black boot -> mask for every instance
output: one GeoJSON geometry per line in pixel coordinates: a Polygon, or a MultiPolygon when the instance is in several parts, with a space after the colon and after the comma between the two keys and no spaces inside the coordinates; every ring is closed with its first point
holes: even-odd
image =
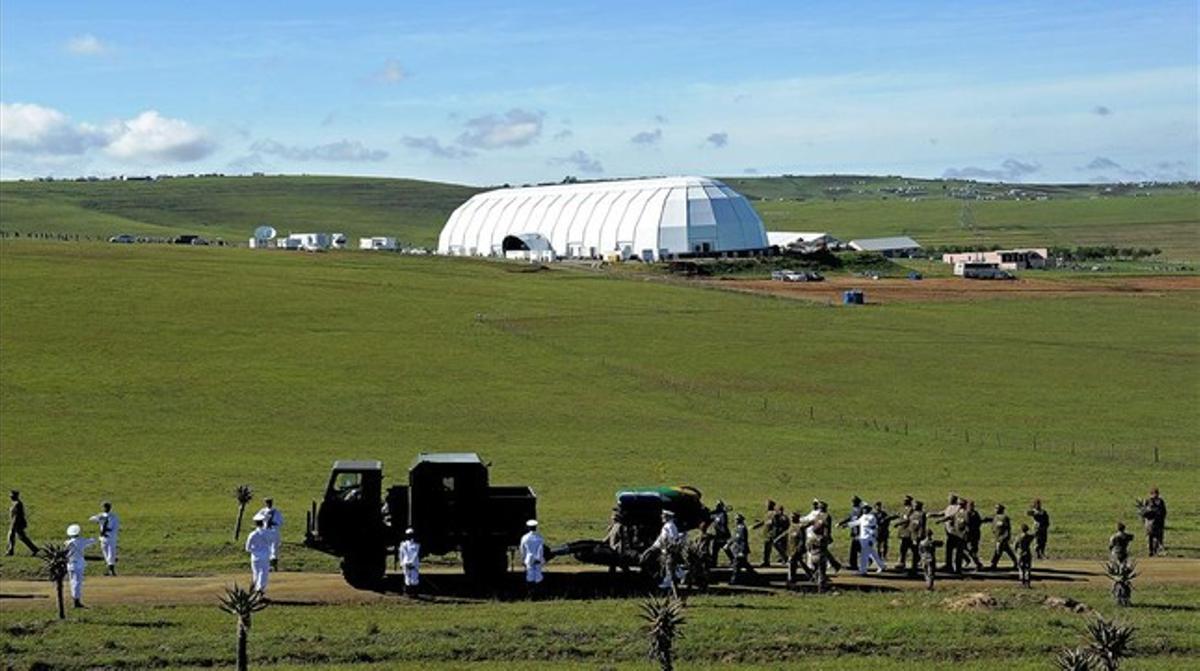
{"type": "Polygon", "coordinates": [[[74,599],[74,608],[80,609],[85,608],[86,608],[80,599],[74,599]]]}

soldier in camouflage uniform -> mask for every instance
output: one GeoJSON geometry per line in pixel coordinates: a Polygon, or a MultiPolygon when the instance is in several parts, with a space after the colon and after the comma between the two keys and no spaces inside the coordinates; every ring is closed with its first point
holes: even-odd
{"type": "Polygon", "coordinates": [[[749,560],[750,547],[749,534],[744,515],[738,512],[735,516],[735,525],[730,538],[725,547],[725,552],[731,557],[731,572],[729,585],[741,583],[743,574],[749,575],[754,573],[749,560]]]}
{"type": "Polygon", "coordinates": [[[829,560],[832,556],[829,550],[830,538],[826,520],[820,518],[807,528],[805,534],[805,545],[808,563],[811,568],[810,576],[818,592],[823,592],[828,588],[829,582],[827,571],[829,560]]]}
{"type": "Polygon", "coordinates": [[[910,572],[915,576],[919,570],[919,562],[918,545],[925,536],[927,529],[927,515],[923,501],[917,500],[912,503],[912,509],[908,517],[908,533],[911,539],[912,562],[910,572]]]}
{"type": "Polygon", "coordinates": [[[991,522],[994,538],[994,550],[990,564],[991,570],[996,570],[1002,555],[1006,555],[1012,560],[1014,569],[1018,569],[1018,560],[1011,546],[1012,534],[1012,524],[1003,504],[997,504],[993,516],[984,519],[984,522],[991,522]]]}
{"type": "Polygon", "coordinates": [[[1031,587],[1031,577],[1033,557],[1034,554],[1033,545],[1036,539],[1035,534],[1031,533],[1028,524],[1021,524],[1021,532],[1016,541],[1018,561],[1017,562],[1019,577],[1022,586],[1027,587],[1031,587]]]}
{"type": "Polygon", "coordinates": [[[798,569],[803,571],[806,576],[811,576],[811,571],[805,560],[806,544],[806,537],[808,526],[802,523],[802,516],[798,513],[793,513],[791,517],[791,523],[784,535],[786,544],[787,556],[787,584],[792,587],[797,581],[798,569]]]}
{"type": "Polygon", "coordinates": [[[722,500],[718,500],[710,517],[708,529],[708,537],[709,560],[710,566],[715,568],[718,564],[721,550],[726,547],[731,536],[727,507],[722,500]]]}
{"type": "Polygon", "coordinates": [[[1039,498],[1033,500],[1032,508],[1026,513],[1033,519],[1034,525],[1034,532],[1036,539],[1035,547],[1036,557],[1043,560],[1046,556],[1046,548],[1050,526],[1050,516],[1043,506],[1041,499],[1039,498]]]}
{"type": "Polygon", "coordinates": [[[936,548],[943,545],[942,541],[935,540],[932,529],[925,529],[914,553],[914,560],[918,555],[927,590],[933,590],[934,586],[937,566],[936,548]]]}
{"type": "Polygon", "coordinates": [[[776,536],[775,530],[778,526],[776,521],[777,513],[777,503],[769,498],[766,502],[766,510],[763,519],[754,523],[752,528],[760,531],[763,544],[763,551],[760,566],[765,568],[770,566],[770,562],[776,536]]]}
{"type": "Polygon", "coordinates": [[[1129,562],[1129,547],[1131,542],[1135,537],[1131,534],[1126,532],[1126,527],[1124,523],[1118,523],[1116,531],[1110,538],[1109,544],[1110,558],[1113,561],[1123,565],[1129,562]]]}

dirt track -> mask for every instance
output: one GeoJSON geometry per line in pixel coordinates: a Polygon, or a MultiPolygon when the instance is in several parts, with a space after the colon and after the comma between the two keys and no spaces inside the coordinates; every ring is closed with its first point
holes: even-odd
{"type": "Polygon", "coordinates": [[[1184,291],[1200,291],[1200,276],[1139,276],[1061,279],[1037,277],[1006,281],[967,280],[959,278],[931,278],[917,281],[904,279],[873,279],[858,277],[832,277],[823,282],[791,283],[763,280],[733,280],[709,281],[712,285],[723,289],[837,303],[841,302],[842,292],[852,288],[864,291],[867,303],[912,302],[921,301],[934,302],[972,300],[988,298],[1048,298],[1085,295],[1144,295],[1153,296],[1184,291]]]}
{"type": "MultiPolygon", "coordinates": [[[[248,574],[196,577],[89,576],[85,585],[85,603],[94,606],[109,604],[181,605],[186,604],[214,604],[222,589],[236,581],[244,585],[248,580],[248,574]]],[[[383,593],[351,589],[338,574],[281,572],[272,576],[269,593],[276,603],[299,605],[367,603],[398,599],[398,584],[392,581],[383,593]]],[[[543,591],[548,597],[581,598],[643,594],[641,585],[624,590],[612,586],[621,581],[591,567],[568,565],[549,569],[543,591]]],[[[1034,573],[1035,585],[1086,585],[1103,587],[1109,584],[1096,560],[1056,560],[1037,563],[1034,573]]],[[[1200,586],[1200,559],[1160,558],[1139,562],[1139,584],[1200,586]]],[[[53,590],[47,581],[0,581],[0,606],[5,610],[49,608],[53,590]]],[[[838,588],[877,591],[922,588],[922,582],[892,573],[862,578],[844,572],[832,580],[838,588]]],[[[468,595],[462,576],[455,569],[439,568],[426,573],[427,585],[438,598],[462,599],[468,595]]],[[[988,585],[1015,584],[1015,572],[1002,571],[961,578],[939,578],[939,590],[975,590],[988,585]]],[[[756,591],[783,586],[783,571],[776,569],[765,572],[771,583],[745,589],[756,591]]],[[[499,597],[519,596],[519,590],[511,590],[499,597]]],[[[519,579],[514,576],[514,586],[519,587],[519,579]]]]}

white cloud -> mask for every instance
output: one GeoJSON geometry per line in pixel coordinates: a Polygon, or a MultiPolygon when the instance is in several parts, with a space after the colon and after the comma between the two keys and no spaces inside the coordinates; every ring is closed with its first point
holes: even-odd
{"type": "Polygon", "coordinates": [[[215,144],[203,130],[192,125],[185,121],[162,116],[155,110],[146,110],[132,119],[114,122],[108,129],[110,140],[104,151],[114,157],[142,163],[153,162],[184,162],[197,160],[206,157],[215,150],[215,144]]]}
{"type": "Polygon", "coordinates": [[[386,151],[367,148],[361,141],[340,140],[336,142],[308,147],[288,146],[273,140],[267,139],[254,143],[250,149],[263,154],[276,155],[289,160],[302,161],[314,160],[336,162],[375,162],[384,160],[390,155],[386,151]]]}
{"type": "Polygon", "coordinates": [[[1013,158],[1009,158],[1002,162],[998,169],[983,168],[972,166],[961,168],[950,168],[944,171],[943,176],[947,178],[962,179],[975,179],[1001,181],[1020,181],[1023,177],[1034,174],[1041,169],[1041,165],[1037,163],[1028,163],[1013,158]]]}
{"type": "Polygon", "coordinates": [[[724,132],[717,132],[709,135],[705,141],[709,144],[716,148],[720,148],[725,147],[728,143],[728,133],[724,132]]]}
{"type": "Polygon", "coordinates": [[[457,139],[458,143],[467,147],[489,150],[507,147],[519,147],[528,145],[541,135],[543,128],[544,113],[528,111],[514,107],[503,115],[493,114],[470,119],[466,124],[467,129],[457,139]]]}
{"type": "Polygon", "coordinates": [[[57,110],[30,103],[0,103],[0,150],[27,154],[60,156],[84,154],[88,149],[106,144],[105,135],[97,129],[86,124],[72,124],[67,116],[57,110]]]}
{"type": "Polygon", "coordinates": [[[84,34],[75,37],[68,41],[66,45],[66,50],[73,54],[90,56],[103,54],[109,51],[110,47],[93,34],[84,34]]]}

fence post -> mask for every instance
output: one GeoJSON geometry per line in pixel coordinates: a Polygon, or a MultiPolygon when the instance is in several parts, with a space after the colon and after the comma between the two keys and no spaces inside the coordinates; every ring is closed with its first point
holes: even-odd
{"type": "Polygon", "coordinates": [[[814,409],[812,405],[810,405],[809,412],[810,417],[810,421],[814,421],[814,409]]]}
{"type": "Polygon", "coordinates": [[[1155,464],[1159,463],[1159,447],[1155,446],[1153,451],[1154,453],[1154,462],[1155,464]]]}

